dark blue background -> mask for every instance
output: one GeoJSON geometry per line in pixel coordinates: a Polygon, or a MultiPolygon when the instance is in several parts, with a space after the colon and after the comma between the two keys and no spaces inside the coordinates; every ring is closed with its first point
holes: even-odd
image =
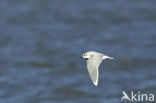
{"type": "Polygon", "coordinates": [[[122,91],[130,92],[131,90],[136,91],[141,91],[141,93],[149,93],[156,94],[156,0],[0,0],[0,103],[96,103],[119,103],[122,95],[122,91]],[[86,66],[85,60],[80,59],[81,55],[85,52],[91,50],[97,51],[116,58],[113,60],[109,60],[102,62],[99,69],[100,73],[99,86],[95,87],[90,80],[86,66]]]}

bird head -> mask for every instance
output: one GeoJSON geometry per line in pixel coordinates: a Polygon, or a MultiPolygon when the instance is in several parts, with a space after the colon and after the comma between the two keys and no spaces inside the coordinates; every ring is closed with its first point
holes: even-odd
{"type": "Polygon", "coordinates": [[[91,54],[88,52],[87,52],[83,54],[82,57],[82,58],[87,59],[91,58],[91,54]]]}

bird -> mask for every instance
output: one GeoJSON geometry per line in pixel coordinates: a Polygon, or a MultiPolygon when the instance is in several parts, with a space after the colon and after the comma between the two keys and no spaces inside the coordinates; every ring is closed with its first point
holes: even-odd
{"type": "Polygon", "coordinates": [[[85,53],[82,55],[82,58],[86,59],[88,72],[89,72],[89,75],[94,85],[97,86],[98,84],[99,73],[98,70],[99,72],[98,68],[102,61],[102,60],[111,59],[115,59],[112,57],[108,57],[110,56],[105,55],[102,53],[97,52],[93,51],[89,51],[85,53]]]}

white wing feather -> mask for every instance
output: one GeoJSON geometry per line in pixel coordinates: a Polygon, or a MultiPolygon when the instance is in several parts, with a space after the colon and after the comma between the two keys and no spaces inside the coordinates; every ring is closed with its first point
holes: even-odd
{"type": "Polygon", "coordinates": [[[98,68],[100,64],[102,61],[102,59],[103,55],[99,54],[101,55],[97,54],[99,55],[94,55],[89,59],[87,61],[87,68],[91,79],[95,86],[99,85],[98,84],[98,79],[99,75],[98,68]]]}

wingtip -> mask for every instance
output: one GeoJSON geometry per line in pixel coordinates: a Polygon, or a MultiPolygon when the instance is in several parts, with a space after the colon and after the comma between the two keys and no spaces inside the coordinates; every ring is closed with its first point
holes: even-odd
{"type": "Polygon", "coordinates": [[[98,82],[94,82],[92,83],[96,86],[98,86],[98,82]]]}

